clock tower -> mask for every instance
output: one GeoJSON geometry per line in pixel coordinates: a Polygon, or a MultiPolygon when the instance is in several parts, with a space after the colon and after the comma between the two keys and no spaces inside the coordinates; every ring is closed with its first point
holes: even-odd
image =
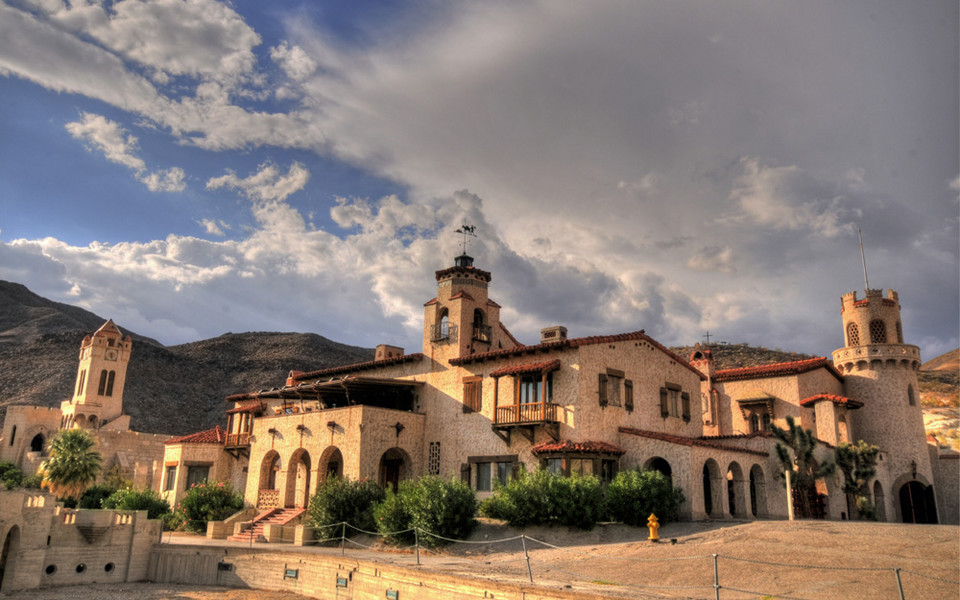
{"type": "Polygon", "coordinates": [[[72,398],[61,403],[62,421],[60,425],[64,428],[78,427],[96,430],[122,415],[122,398],[127,367],[131,352],[132,342],[130,336],[124,336],[112,321],[108,320],[91,336],[86,336],[81,345],[77,379],[72,398]]]}

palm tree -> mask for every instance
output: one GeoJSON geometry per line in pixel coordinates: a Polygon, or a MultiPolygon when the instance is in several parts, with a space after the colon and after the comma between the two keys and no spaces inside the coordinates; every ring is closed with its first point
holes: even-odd
{"type": "Polygon", "coordinates": [[[811,430],[802,428],[796,424],[792,416],[787,416],[786,421],[788,426],[786,430],[772,424],[771,430],[778,441],[775,448],[777,456],[784,470],[792,470],[792,487],[800,492],[801,515],[808,518],[812,513],[810,504],[809,491],[815,484],[816,480],[826,477],[834,473],[836,466],[834,462],[830,461],[818,462],[815,457],[815,451],[818,441],[811,430]],[[792,449],[794,460],[789,456],[792,449]]]}
{"type": "Polygon", "coordinates": [[[95,441],[88,431],[80,429],[68,429],[60,432],[51,440],[49,448],[49,458],[42,462],[38,471],[42,478],[42,485],[59,498],[78,497],[95,480],[101,466],[101,455],[93,448],[95,441]]]}

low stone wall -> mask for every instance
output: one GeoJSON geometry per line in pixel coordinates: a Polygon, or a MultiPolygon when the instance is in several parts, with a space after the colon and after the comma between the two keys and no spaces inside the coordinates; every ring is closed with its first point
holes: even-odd
{"type": "Polygon", "coordinates": [[[194,585],[215,585],[238,588],[249,588],[290,592],[324,600],[340,600],[350,598],[395,598],[425,600],[448,600],[452,598],[495,598],[499,600],[580,600],[595,599],[598,595],[566,591],[537,586],[459,577],[317,554],[232,547],[205,547],[158,544],[151,555],[148,580],[159,583],[176,583],[194,585]]]}

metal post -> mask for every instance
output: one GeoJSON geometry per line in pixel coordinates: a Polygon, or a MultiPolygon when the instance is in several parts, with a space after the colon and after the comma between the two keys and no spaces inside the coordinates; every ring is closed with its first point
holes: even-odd
{"type": "Polygon", "coordinates": [[[720,600],[720,589],[718,567],[718,554],[713,554],[714,574],[714,582],[715,596],[715,600],[720,600]]]}
{"type": "Polygon", "coordinates": [[[785,471],[787,494],[787,498],[788,516],[790,521],[796,520],[795,519],[791,479],[791,473],[792,469],[786,469],[785,471]]]}
{"type": "Polygon", "coordinates": [[[341,545],[341,555],[345,555],[345,532],[346,522],[342,522],[341,545]]]}
{"type": "Polygon", "coordinates": [[[898,567],[894,569],[896,577],[898,588],[899,596],[900,600],[905,600],[905,597],[900,574],[901,569],[898,567]]]}
{"type": "Polygon", "coordinates": [[[532,584],[533,582],[533,578],[529,555],[527,549],[525,541],[526,536],[522,534],[521,539],[523,547],[529,579],[532,584]]]}
{"type": "Polygon", "coordinates": [[[417,565],[421,565],[420,556],[419,533],[419,529],[414,527],[415,539],[417,565]]]}

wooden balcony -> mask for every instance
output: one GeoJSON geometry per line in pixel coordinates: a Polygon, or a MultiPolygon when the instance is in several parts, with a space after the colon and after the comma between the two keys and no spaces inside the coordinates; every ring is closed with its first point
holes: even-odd
{"type": "Polygon", "coordinates": [[[227,452],[237,457],[241,455],[245,455],[249,456],[250,444],[250,435],[249,431],[244,433],[240,433],[226,434],[224,443],[224,447],[227,452]]]}
{"type": "Polygon", "coordinates": [[[496,407],[495,421],[492,426],[494,432],[509,444],[511,431],[517,430],[533,444],[535,428],[542,428],[555,440],[559,440],[559,408],[557,404],[546,402],[536,402],[538,403],[518,404],[496,407]]]}

